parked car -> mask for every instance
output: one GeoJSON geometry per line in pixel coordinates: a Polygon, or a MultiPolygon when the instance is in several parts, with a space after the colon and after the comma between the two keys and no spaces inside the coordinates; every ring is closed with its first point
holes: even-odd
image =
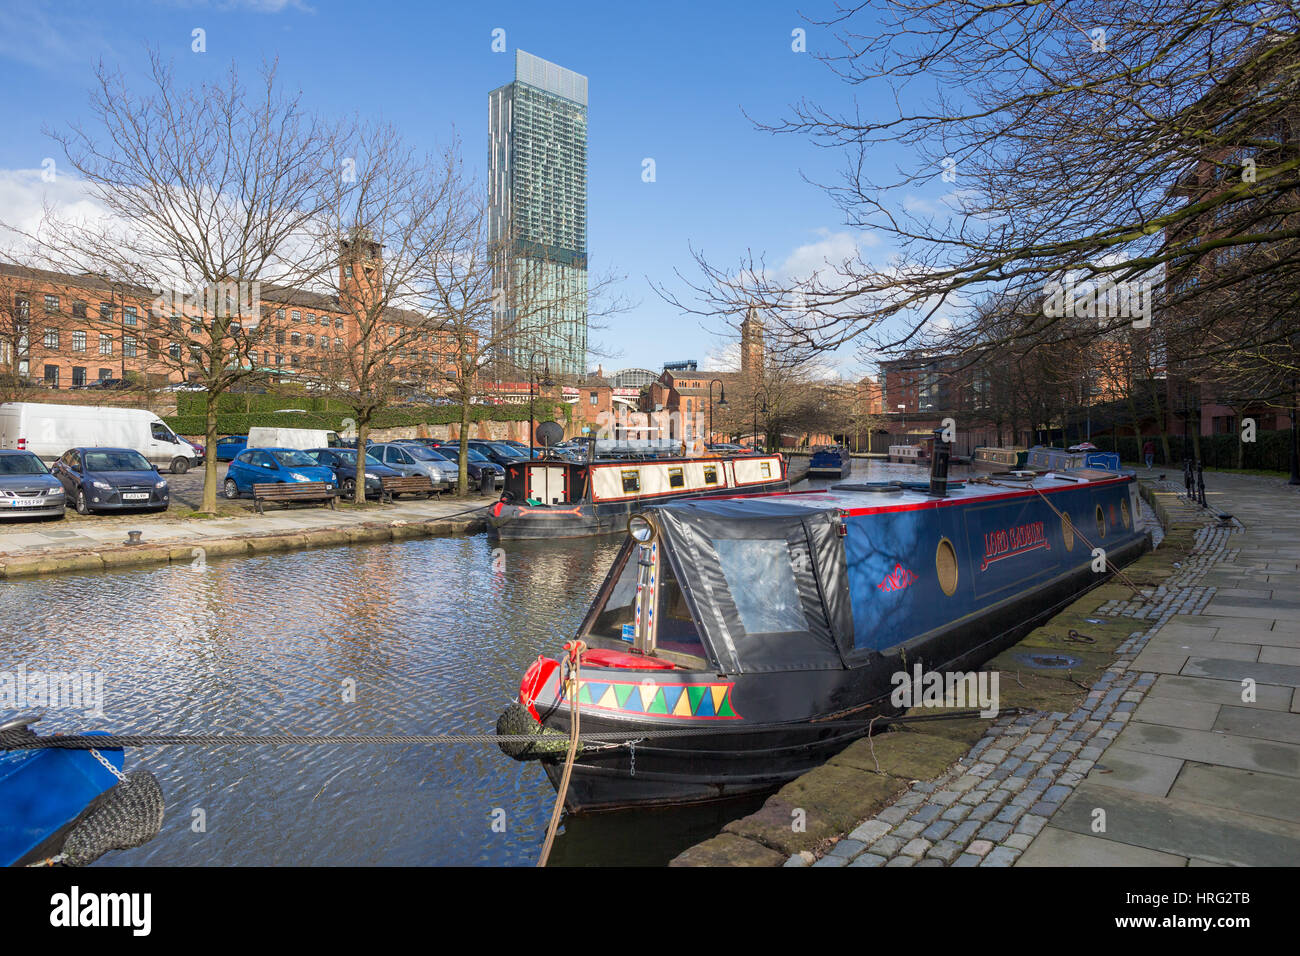
{"type": "Polygon", "coordinates": [[[125,390],[135,387],[133,382],[125,379],[115,378],[104,378],[78,385],[72,385],[69,389],[76,390],[125,390]]]}
{"type": "Polygon", "coordinates": [[[512,445],[484,440],[470,439],[468,446],[494,463],[504,467],[514,463],[530,460],[526,448],[522,453],[512,445]]]}
{"type": "Polygon", "coordinates": [[[391,442],[372,445],[366,450],[368,454],[378,459],[385,465],[406,476],[428,476],[437,490],[447,490],[455,487],[459,477],[458,466],[435,450],[418,443],[391,442]]]}
{"type": "Polygon", "coordinates": [[[302,450],[282,448],[251,448],[242,452],[229,465],[224,485],[225,496],[229,499],[235,499],[244,494],[251,494],[255,483],[290,483],[319,481],[334,489],[337,483],[333,471],[302,450]]]}
{"type": "Polygon", "coordinates": [[[26,451],[0,450],[0,519],[27,517],[61,517],[65,514],[66,498],[64,487],[35,454],[26,451]]]}
{"type": "Polygon", "coordinates": [[[36,403],[6,403],[0,406],[0,447],[32,452],[46,461],[52,462],[71,447],[111,447],[130,448],[143,455],[150,464],[169,468],[173,474],[182,474],[201,459],[193,445],[176,435],[158,416],[144,409],[63,405],[36,403]]]}
{"type": "Polygon", "coordinates": [[[535,446],[531,449],[527,444],[514,440],[501,440],[496,443],[507,446],[515,449],[523,459],[534,458],[542,457],[543,451],[540,446],[535,446]]]}
{"type": "Polygon", "coordinates": [[[169,507],[169,488],[167,482],[139,452],[129,448],[99,447],[79,447],[68,450],[56,462],[50,471],[61,483],[68,497],[72,499],[79,514],[86,515],[94,512],[139,509],[163,511],[169,507]]]}
{"type": "MultiPolygon", "coordinates": [[[[471,447],[469,447],[466,456],[466,469],[469,480],[480,487],[485,471],[491,474],[494,488],[504,487],[505,468],[493,462],[471,447]]],[[[442,455],[457,464],[459,463],[460,441],[438,441],[434,446],[442,455]]]]}
{"type": "MultiPolygon", "coordinates": [[[[338,448],[317,448],[306,450],[306,454],[312,457],[321,465],[331,469],[342,492],[346,497],[354,496],[357,467],[357,453],[356,449],[338,448]]],[[[399,472],[383,464],[368,452],[365,457],[365,481],[367,497],[378,497],[382,492],[381,478],[399,476],[399,472]]]]}
{"type": "Polygon", "coordinates": [[[229,435],[218,440],[216,444],[216,460],[221,461],[231,461],[246,449],[248,440],[248,435],[229,435]]]}

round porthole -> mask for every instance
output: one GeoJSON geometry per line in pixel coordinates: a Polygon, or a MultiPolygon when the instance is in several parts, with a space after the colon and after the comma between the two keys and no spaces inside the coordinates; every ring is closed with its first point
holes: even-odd
{"type": "Polygon", "coordinates": [[[1106,531],[1106,523],[1103,509],[1100,504],[1096,506],[1096,521],[1099,535],[1104,538],[1106,531]]]}
{"type": "Polygon", "coordinates": [[[953,544],[946,538],[941,538],[936,551],[936,569],[939,583],[945,595],[952,596],[957,589],[958,577],[958,563],[953,544]]]}
{"type": "Polygon", "coordinates": [[[1128,502],[1126,498],[1121,504],[1121,519],[1126,530],[1132,527],[1132,519],[1128,502]]]}
{"type": "Polygon", "coordinates": [[[1074,544],[1074,532],[1071,520],[1068,513],[1063,513],[1061,521],[1064,544],[1067,551],[1072,551],[1074,544]]]}

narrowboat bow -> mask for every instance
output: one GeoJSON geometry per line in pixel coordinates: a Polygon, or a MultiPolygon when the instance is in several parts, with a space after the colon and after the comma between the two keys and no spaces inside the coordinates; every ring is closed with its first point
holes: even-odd
{"type": "Polygon", "coordinates": [[[837,478],[841,479],[846,477],[852,472],[852,459],[847,449],[841,446],[827,446],[818,449],[811,455],[808,470],[807,477],[811,479],[822,478],[837,478]]]}
{"type": "Polygon", "coordinates": [[[628,522],[629,533],[576,636],[583,644],[574,700],[570,700],[562,660],[540,657],[525,673],[518,696],[498,721],[499,734],[536,734],[537,744],[500,744],[511,757],[540,760],[554,784],[561,775],[573,705],[579,710],[581,735],[611,735],[633,746],[582,746],[573,766],[565,802],[574,811],[716,800],[776,786],[819,764],[867,731],[871,718],[898,712],[889,704],[897,673],[975,668],[1018,639],[1024,629],[1105,578],[1092,570],[1092,545],[1103,546],[1113,567],[1126,563],[1149,546],[1149,537],[1135,528],[1132,476],[1090,470],[947,485],[945,445],[937,455],[930,483],[841,484],[824,491],[674,501],[650,506],[628,522]]]}

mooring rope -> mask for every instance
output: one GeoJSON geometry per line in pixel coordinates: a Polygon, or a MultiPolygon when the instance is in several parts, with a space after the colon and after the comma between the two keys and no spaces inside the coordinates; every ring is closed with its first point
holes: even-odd
{"type": "MultiPolygon", "coordinates": [[[[24,751],[46,749],[101,750],[166,746],[355,745],[476,744],[537,743],[538,734],[337,735],[142,734],[66,735],[40,736],[27,729],[0,732],[0,751],[24,751]]],[[[812,729],[869,728],[866,719],[777,725],[678,728],[662,730],[640,730],[630,737],[629,732],[589,734],[578,738],[582,744],[625,746],[645,740],[771,732],[799,727],[812,729]]],[[[872,720],[883,720],[887,725],[976,718],[984,716],[977,708],[931,714],[903,715],[885,718],[878,715],[872,720]]],[[[1000,709],[986,719],[1021,715],[1030,711],[1017,707],[1000,709]]]]}
{"type": "Polygon", "coordinates": [[[564,681],[571,708],[570,740],[560,783],[557,787],[556,799],[537,866],[543,869],[547,864],[562,813],[573,765],[576,758],[579,739],[579,719],[578,692],[582,650],[586,649],[586,644],[580,640],[565,643],[564,648],[569,654],[570,670],[564,681]]]}

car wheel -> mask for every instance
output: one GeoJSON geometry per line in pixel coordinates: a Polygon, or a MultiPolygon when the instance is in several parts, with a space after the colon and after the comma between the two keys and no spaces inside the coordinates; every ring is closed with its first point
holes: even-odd
{"type": "Polygon", "coordinates": [[[170,469],[171,473],[177,475],[185,474],[189,468],[189,463],[188,459],[182,457],[178,457],[171,462],[170,469]]]}
{"type": "Polygon", "coordinates": [[[84,490],[78,490],[76,497],[75,504],[76,511],[81,515],[89,515],[91,512],[85,494],[84,490]]]}
{"type": "Polygon", "coordinates": [[[345,479],[342,483],[342,491],[345,497],[351,500],[355,495],[356,484],[354,479],[345,479]]]}
{"type": "Polygon", "coordinates": [[[224,492],[227,499],[233,500],[239,498],[240,492],[237,484],[234,479],[227,478],[224,484],[224,492]]]}

